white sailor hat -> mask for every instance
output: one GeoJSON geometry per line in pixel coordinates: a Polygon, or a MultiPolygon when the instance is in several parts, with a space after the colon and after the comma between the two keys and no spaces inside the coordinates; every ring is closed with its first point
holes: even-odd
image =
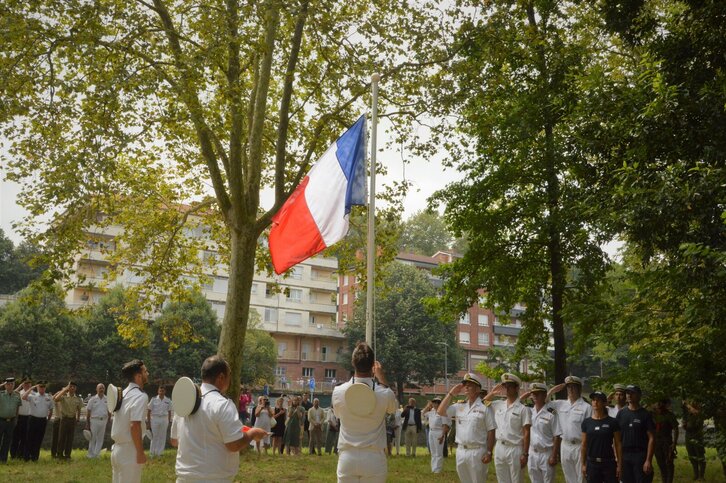
{"type": "Polygon", "coordinates": [[[582,386],[583,384],[582,379],[576,376],[569,375],[564,379],[565,384],[576,384],[582,386]]]}
{"type": "Polygon", "coordinates": [[[517,385],[521,385],[521,379],[515,375],[511,373],[503,373],[501,377],[501,382],[506,384],[507,383],[513,383],[517,385]]]}
{"type": "Polygon", "coordinates": [[[461,382],[462,383],[470,382],[480,387],[481,389],[483,386],[483,384],[479,377],[475,374],[470,372],[471,373],[466,373],[461,382]]]}
{"type": "Polygon", "coordinates": [[[548,390],[548,388],[546,384],[538,382],[535,382],[531,384],[530,389],[531,392],[545,392],[545,394],[548,390]]]}

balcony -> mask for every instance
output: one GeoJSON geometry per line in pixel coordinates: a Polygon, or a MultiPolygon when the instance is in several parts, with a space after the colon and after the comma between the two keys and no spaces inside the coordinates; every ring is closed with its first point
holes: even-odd
{"type": "Polygon", "coordinates": [[[520,332],[523,331],[521,327],[502,325],[493,325],[494,334],[499,335],[518,337],[520,332]]]}

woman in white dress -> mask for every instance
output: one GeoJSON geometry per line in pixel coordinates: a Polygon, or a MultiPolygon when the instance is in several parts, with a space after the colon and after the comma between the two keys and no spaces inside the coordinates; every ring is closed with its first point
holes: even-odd
{"type": "MultiPolygon", "coordinates": [[[[254,427],[263,429],[268,433],[270,433],[272,426],[273,414],[269,399],[265,396],[260,396],[258,399],[258,404],[255,410],[255,414],[256,418],[254,427]]],[[[269,434],[262,439],[263,440],[255,442],[258,453],[261,453],[261,445],[264,446],[265,454],[267,454],[270,446],[270,438],[269,434]]]]}

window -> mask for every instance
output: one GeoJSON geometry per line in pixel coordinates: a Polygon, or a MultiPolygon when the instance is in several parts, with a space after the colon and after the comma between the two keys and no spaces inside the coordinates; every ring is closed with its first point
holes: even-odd
{"type": "Polygon", "coordinates": [[[269,308],[265,308],[264,318],[265,322],[275,322],[278,320],[277,315],[277,310],[275,309],[269,308]]]}
{"type": "Polygon", "coordinates": [[[483,346],[488,346],[489,344],[489,333],[483,332],[479,332],[478,335],[478,345],[483,346]]]}
{"type": "Polygon", "coordinates": [[[481,326],[487,326],[489,325],[489,321],[488,316],[487,314],[479,314],[478,317],[478,325],[481,326]]]}
{"type": "Polygon", "coordinates": [[[326,362],[327,360],[328,348],[324,346],[321,349],[321,361],[326,362]]]}
{"type": "Polygon", "coordinates": [[[494,325],[500,325],[500,321],[498,316],[495,316],[494,321],[494,325]]]}
{"type": "Polygon", "coordinates": [[[463,344],[470,344],[470,333],[468,332],[460,332],[459,337],[459,342],[463,344]]]}
{"type": "Polygon", "coordinates": [[[349,278],[349,276],[348,275],[344,275],[342,276],[343,282],[343,286],[348,286],[349,278]]]}
{"type": "Polygon", "coordinates": [[[253,283],[251,287],[251,293],[252,295],[257,294],[257,284],[253,283]]]}
{"type": "Polygon", "coordinates": [[[301,359],[304,360],[309,360],[311,355],[311,347],[309,343],[303,343],[302,346],[301,355],[301,359]]]}
{"type": "Polygon", "coordinates": [[[277,347],[277,351],[278,357],[282,357],[284,356],[286,351],[287,351],[287,343],[285,342],[278,342],[277,347]]]}
{"type": "Polygon", "coordinates": [[[304,367],[302,373],[303,377],[314,377],[314,368],[304,367]]]}
{"type": "Polygon", "coordinates": [[[325,369],[325,378],[328,379],[334,379],[336,376],[336,370],[334,369],[325,369]]]}
{"type": "Polygon", "coordinates": [[[291,273],[290,278],[298,280],[301,280],[303,277],[303,269],[300,267],[294,267],[291,273]]]}
{"type": "Polygon", "coordinates": [[[281,376],[285,376],[286,374],[286,367],[281,366],[277,366],[275,369],[275,376],[279,377],[281,376]]]}
{"type": "Polygon", "coordinates": [[[271,285],[266,284],[265,287],[265,294],[267,298],[271,298],[276,295],[275,294],[273,290],[271,285]]]}
{"type": "Polygon", "coordinates": [[[302,299],[302,289],[298,289],[290,288],[287,292],[287,297],[286,297],[288,301],[300,303],[302,299]]]}
{"type": "Polygon", "coordinates": [[[300,313],[294,312],[286,312],[285,315],[285,324],[288,325],[296,326],[300,326],[302,321],[302,317],[300,313]]]}
{"type": "Polygon", "coordinates": [[[468,312],[464,314],[461,317],[459,322],[462,324],[469,325],[470,323],[470,317],[468,312]]]}
{"type": "Polygon", "coordinates": [[[348,303],[348,293],[344,293],[343,296],[343,300],[342,304],[345,305],[349,304],[348,303]]]}

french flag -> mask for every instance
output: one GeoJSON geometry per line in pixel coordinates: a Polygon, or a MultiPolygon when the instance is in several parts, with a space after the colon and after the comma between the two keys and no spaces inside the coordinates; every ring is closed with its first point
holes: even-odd
{"type": "Polygon", "coordinates": [[[366,143],[366,127],[365,116],[361,116],[336,142],[332,144],[315,164],[286,202],[272,219],[272,226],[269,236],[269,247],[274,270],[278,274],[316,254],[340,240],[347,234],[349,225],[349,215],[352,205],[364,205],[366,200],[366,180],[365,165],[366,143]]]}

